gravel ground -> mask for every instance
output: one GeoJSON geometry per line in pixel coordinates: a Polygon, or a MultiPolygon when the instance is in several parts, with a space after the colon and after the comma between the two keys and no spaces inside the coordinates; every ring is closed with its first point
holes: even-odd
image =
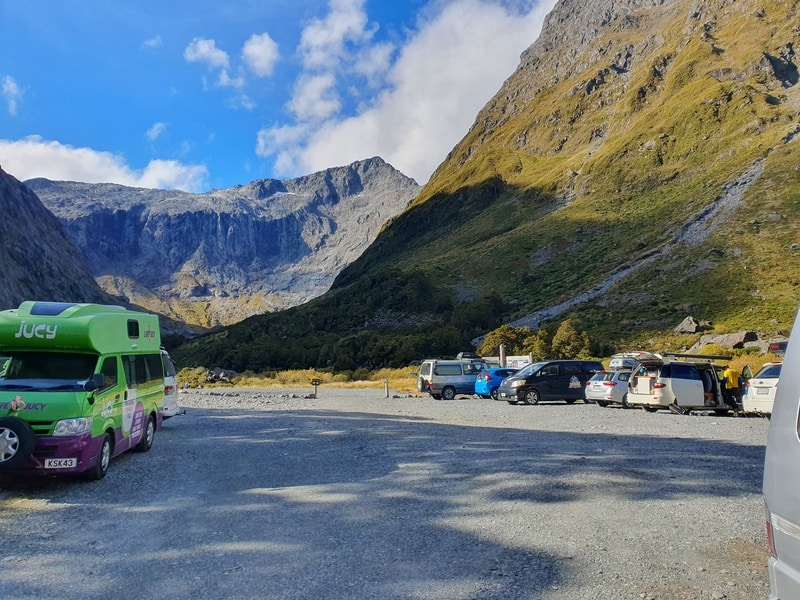
{"type": "Polygon", "coordinates": [[[92,483],[69,479],[0,480],[0,598],[84,599],[128,595],[150,598],[408,599],[686,600],[767,598],[768,586],[761,480],[768,421],[763,419],[658,413],[576,404],[521,406],[463,396],[448,402],[384,392],[320,387],[316,398],[303,397],[313,390],[194,390],[180,394],[186,413],[166,421],[148,454],[128,453],[114,460],[106,479],[92,483]]]}

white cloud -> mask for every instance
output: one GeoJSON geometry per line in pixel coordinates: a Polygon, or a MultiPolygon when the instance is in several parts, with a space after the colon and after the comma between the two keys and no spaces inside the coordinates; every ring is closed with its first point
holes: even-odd
{"type": "Polygon", "coordinates": [[[279,51],[277,43],[270,37],[268,33],[259,34],[252,35],[245,43],[242,49],[242,59],[251,71],[258,77],[266,77],[272,74],[275,65],[279,57],[279,51]]]}
{"type": "Polygon", "coordinates": [[[147,39],[142,43],[143,47],[148,48],[156,48],[162,46],[162,39],[159,34],[154,37],[147,39]]]}
{"type": "Polygon", "coordinates": [[[361,72],[387,84],[379,94],[367,104],[361,104],[354,115],[342,115],[332,100],[337,97],[339,81],[319,80],[318,87],[326,92],[318,97],[319,107],[314,106],[312,88],[307,81],[310,71],[326,68],[329,79],[341,73],[331,58],[344,56],[344,40],[362,42],[355,49],[358,56],[368,56],[370,34],[359,12],[363,2],[356,0],[331,1],[331,14],[323,21],[316,22],[304,32],[301,48],[308,71],[299,79],[289,106],[295,117],[295,122],[262,129],[258,134],[256,152],[263,157],[274,156],[276,175],[295,176],[378,155],[421,183],[425,183],[447,154],[466,133],[480,110],[518,65],[520,53],[536,40],[545,16],[553,7],[555,0],[524,0],[513,2],[513,8],[501,0],[446,0],[436,3],[385,73],[379,72],[389,60],[387,50],[372,69],[357,61],[361,72]],[[328,23],[328,33],[316,23],[328,23]]]}
{"type": "Polygon", "coordinates": [[[204,165],[188,165],[172,160],[151,160],[143,170],[135,170],[129,167],[121,156],[86,148],[76,148],[53,141],[46,141],[36,135],[18,141],[0,140],[0,163],[4,171],[21,180],[43,177],[53,180],[77,181],[91,183],[115,183],[137,187],[165,189],[179,189],[191,192],[200,192],[207,188],[208,171],[204,165]]]}
{"type": "Polygon", "coordinates": [[[299,49],[307,69],[328,68],[337,64],[345,56],[347,43],[355,43],[367,41],[372,37],[372,32],[366,29],[368,23],[366,14],[363,7],[365,0],[329,0],[329,14],[323,19],[314,19],[303,31],[299,49]]]}
{"type": "Polygon", "coordinates": [[[22,100],[22,91],[12,76],[7,75],[2,78],[0,88],[0,94],[5,101],[8,112],[12,115],[16,115],[19,102],[22,100]]]}
{"type": "Polygon", "coordinates": [[[184,51],[184,58],[190,62],[197,62],[206,63],[209,67],[218,68],[227,68],[229,64],[229,58],[226,52],[216,47],[216,42],[212,39],[194,38],[184,51]]]}
{"type": "Polygon", "coordinates": [[[325,73],[326,74],[302,76],[296,83],[292,98],[287,106],[300,121],[316,121],[323,120],[332,116],[340,110],[341,104],[335,88],[335,78],[333,74],[325,73]]]}
{"type": "Polygon", "coordinates": [[[149,141],[155,141],[159,137],[165,132],[167,128],[167,124],[162,122],[155,122],[146,133],[146,136],[149,141]]]}

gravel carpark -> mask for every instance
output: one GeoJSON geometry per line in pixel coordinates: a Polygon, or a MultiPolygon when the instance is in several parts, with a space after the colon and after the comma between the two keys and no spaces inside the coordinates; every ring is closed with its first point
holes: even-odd
{"type": "Polygon", "coordinates": [[[131,596],[141,599],[524,599],[605,600],[766,599],[769,591],[761,484],[768,420],[706,414],[685,416],[566,403],[520,406],[463,396],[447,402],[374,389],[358,390],[322,386],[313,399],[313,389],[210,389],[182,391],[180,399],[187,412],[166,421],[149,454],[128,453],[112,461],[108,475],[97,483],[71,479],[1,479],[0,488],[0,599],[81,599],[131,596]]]}

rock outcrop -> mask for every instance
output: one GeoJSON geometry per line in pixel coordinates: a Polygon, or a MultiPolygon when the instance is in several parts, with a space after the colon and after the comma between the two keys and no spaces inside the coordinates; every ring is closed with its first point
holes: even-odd
{"type": "Polygon", "coordinates": [[[25,182],[61,221],[92,273],[104,289],[154,311],[203,327],[231,324],[252,315],[288,308],[309,300],[327,291],[335,276],[370,245],[384,225],[408,206],[420,187],[378,157],[287,181],[259,180],[241,186],[200,194],[152,189],[139,189],[113,184],[93,184],[36,179],[25,182]]]}
{"type": "Polygon", "coordinates": [[[0,309],[16,308],[23,300],[42,300],[46,301],[115,303],[116,299],[112,298],[100,288],[82,260],[80,253],[67,235],[61,222],[49,212],[33,192],[13,177],[0,169],[0,231],[0,273],[2,277],[0,288],[0,309]]]}

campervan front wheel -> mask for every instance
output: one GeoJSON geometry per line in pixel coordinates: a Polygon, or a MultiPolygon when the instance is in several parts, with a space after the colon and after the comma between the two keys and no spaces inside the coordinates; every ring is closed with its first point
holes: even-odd
{"type": "Polygon", "coordinates": [[[26,422],[14,417],[2,417],[0,421],[0,470],[9,470],[25,466],[33,451],[35,444],[35,435],[30,425],[26,422]]]}
{"type": "Polygon", "coordinates": [[[98,480],[103,478],[107,474],[113,450],[112,447],[111,438],[107,432],[103,436],[96,463],[86,474],[86,477],[91,480],[98,480]]]}

